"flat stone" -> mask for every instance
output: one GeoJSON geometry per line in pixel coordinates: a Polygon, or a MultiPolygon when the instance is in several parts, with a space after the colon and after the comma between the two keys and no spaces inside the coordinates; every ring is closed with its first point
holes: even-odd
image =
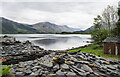
{"type": "Polygon", "coordinates": [[[84,64],[82,67],[87,71],[89,72],[93,72],[93,71],[89,66],[84,64]]]}
{"type": "Polygon", "coordinates": [[[48,74],[48,76],[46,77],[57,77],[56,74],[48,74]]]}
{"type": "Polygon", "coordinates": [[[78,62],[78,60],[76,58],[72,57],[69,59],[72,60],[74,62],[78,62]]]}
{"type": "Polygon", "coordinates": [[[18,72],[21,72],[25,70],[25,68],[16,68],[17,73],[18,72]]]}
{"type": "Polygon", "coordinates": [[[109,66],[110,62],[104,62],[104,64],[108,64],[109,66]]]}
{"type": "Polygon", "coordinates": [[[66,61],[65,63],[69,65],[74,65],[75,63],[71,61],[66,61]]]}
{"type": "Polygon", "coordinates": [[[26,66],[26,69],[31,69],[33,67],[29,66],[26,66]]]}
{"type": "Polygon", "coordinates": [[[95,64],[88,64],[93,67],[99,67],[95,64]]]}
{"type": "Polygon", "coordinates": [[[23,75],[23,72],[16,72],[16,75],[23,75]]]}
{"type": "Polygon", "coordinates": [[[26,63],[23,62],[18,63],[21,64],[19,66],[20,68],[24,68],[26,66],[24,64],[26,63]]]}
{"type": "Polygon", "coordinates": [[[37,75],[41,75],[40,71],[41,73],[41,69],[40,69],[34,73],[37,75]]]}
{"type": "Polygon", "coordinates": [[[33,72],[29,75],[31,76],[35,76],[36,77],[38,75],[33,72]]]}
{"type": "Polygon", "coordinates": [[[53,67],[53,64],[51,63],[47,63],[49,64],[44,64],[45,66],[49,68],[53,67]]]}
{"type": "Polygon", "coordinates": [[[111,65],[107,65],[107,69],[108,68],[112,70],[116,70],[116,68],[115,67],[111,65]]]}
{"type": "Polygon", "coordinates": [[[66,77],[65,74],[67,73],[61,72],[56,72],[56,75],[59,77],[66,77]]]}
{"type": "Polygon", "coordinates": [[[48,71],[44,71],[44,74],[48,74],[50,72],[48,71]]]}
{"type": "Polygon", "coordinates": [[[79,63],[85,64],[89,64],[89,62],[87,61],[79,61],[79,63]]]}
{"type": "Polygon", "coordinates": [[[69,69],[69,66],[66,64],[62,64],[61,67],[63,69],[69,69]]]}
{"type": "Polygon", "coordinates": [[[80,55],[79,54],[79,58],[84,59],[84,56],[80,55]]]}
{"type": "Polygon", "coordinates": [[[102,69],[99,69],[100,72],[105,73],[106,73],[106,70],[102,69]]]}
{"type": "Polygon", "coordinates": [[[53,68],[54,71],[56,71],[60,68],[59,64],[56,64],[53,68]]]}
{"type": "Polygon", "coordinates": [[[34,69],[38,69],[42,66],[34,66],[34,69]]]}
{"type": "Polygon", "coordinates": [[[100,76],[98,73],[94,72],[94,75],[98,77],[100,76]]]}
{"type": "Polygon", "coordinates": [[[91,74],[86,77],[95,77],[95,75],[93,74],[91,74]]]}
{"type": "Polygon", "coordinates": [[[65,75],[68,77],[76,77],[76,73],[72,72],[69,72],[65,75]]]}
{"type": "Polygon", "coordinates": [[[36,69],[31,70],[34,72],[38,70],[36,69]]]}
{"type": "Polygon", "coordinates": [[[33,72],[29,69],[27,70],[25,70],[26,75],[27,74],[31,74],[33,72]]]}
{"type": "Polygon", "coordinates": [[[107,72],[111,72],[109,73],[115,72],[113,70],[109,69],[107,69],[107,72]]]}
{"type": "Polygon", "coordinates": [[[85,71],[75,66],[71,66],[75,69],[73,70],[77,70],[83,73],[85,72],[85,71]]]}
{"type": "Polygon", "coordinates": [[[79,75],[84,77],[85,75],[85,74],[81,72],[77,72],[79,75]]]}

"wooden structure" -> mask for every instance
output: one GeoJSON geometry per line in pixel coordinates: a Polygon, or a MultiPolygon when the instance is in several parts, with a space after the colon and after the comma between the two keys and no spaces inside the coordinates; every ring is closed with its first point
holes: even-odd
{"type": "Polygon", "coordinates": [[[118,36],[111,37],[113,36],[109,37],[108,37],[103,41],[104,45],[104,54],[109,54],[116,55],[120,55],[120,37],[118,36]]]}

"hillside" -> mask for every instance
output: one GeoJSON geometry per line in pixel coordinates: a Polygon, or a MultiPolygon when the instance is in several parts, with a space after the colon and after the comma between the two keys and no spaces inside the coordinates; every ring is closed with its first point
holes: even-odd
{"type": "Polygon", "coordinates": [[[19,23],[14,21],[10,20],[7,19],[2,17],[2,25],[0,25],[1,28],[2,26],[2,33],[5,34],[20,34],[24,33],[22,34],[26,33],[30,33],[28,34],[33,33],[54,33],[69,32],[73,32],[77,30],[81,30],[78,28],[73,28],[69,27],[66,25],[57,25],[53,23],[47,22],[42,22],[31,25],[19,23]]]}
{"type": "Polygon", "coordinates": [[[92,30],[94,30],[94,26],[91,26],[91,27],[85,30],[76,31],[74,31],[79,33],[80,32],[87,33],[85,32],[90,32],[89,29],[92,30]]]}
{"type": "Polygon", "coordinates": [[[44,33],[59,33],[64,31],[71,32],[72,30],[72,29],[66,26],[57,25],[49,22],[42,22],[32,25],[32,28],[36,29],[41,32],[44,33]]]}
{"type": "Polygon", "coordinates": [[[2,18],[2,25],[1,24],[0,26],[2,26],[2,32],[4,34],[8,33],[9,34],[23,33],[41,33],[35,29],[28,26],[24,24],[18,23],[4,18],[2,18]]]}

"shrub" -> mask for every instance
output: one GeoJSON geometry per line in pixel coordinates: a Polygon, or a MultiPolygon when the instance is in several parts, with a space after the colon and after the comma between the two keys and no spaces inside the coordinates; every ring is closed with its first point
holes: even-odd
{"type": "Polygon", "coordinates": [[[2,65],[2,63],[0,63],[0,77],[8,74],[11,72],[10,68],[12,67],[10,65],[3,68],[2,65]]]}

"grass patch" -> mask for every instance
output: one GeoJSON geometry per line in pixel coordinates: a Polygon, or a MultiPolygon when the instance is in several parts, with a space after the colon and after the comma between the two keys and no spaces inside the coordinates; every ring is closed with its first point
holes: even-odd
{"type": "Polygon", "coordinates": [[[2,65],[1,61],[0,64],[0,77],[8,74],[11,72],[10,67],[11,69],[11,65],[7,66],[3,68],[2,65]]]}
{"type": "Polygon", "coordinates": [[[0,61],[0,77],[2,76],[2,63],[0,61]]]}
{"type": "Polygon", "coordinates": [[[117,56],[115,55],[104,54],[103,48],[98,45],[93,45],[83,48],[77,49],[69,50],[69,52],[76,52],[80,50],[82,51],[80,52],[85,52],[96,55],[97,56],[103,57],[106,58],[115,58],[120,59],[120,56],[118,54],[117,56]]]}

